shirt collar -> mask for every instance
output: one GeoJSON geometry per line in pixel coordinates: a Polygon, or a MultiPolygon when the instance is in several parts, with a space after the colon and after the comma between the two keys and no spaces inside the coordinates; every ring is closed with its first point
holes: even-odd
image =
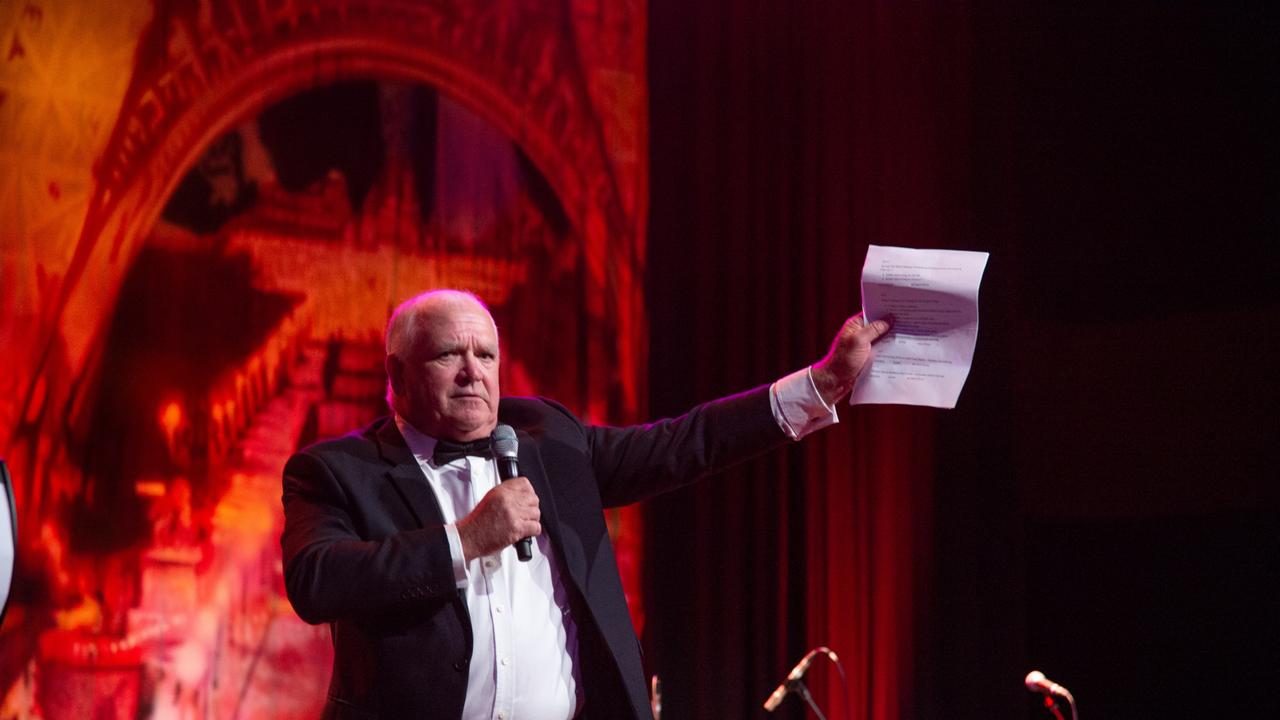
{"type": "Polygon", "coordinates": [[[423,465],[430,463],[438,440],[421,432],[398,414],[394,412],[394,420],[410,451],[418,462],[423,465]]]}

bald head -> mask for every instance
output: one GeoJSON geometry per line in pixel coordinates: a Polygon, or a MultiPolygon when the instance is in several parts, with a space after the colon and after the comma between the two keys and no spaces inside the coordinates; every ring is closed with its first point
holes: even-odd
{"type": "Polygon", "coordinates": [[[386,365],[388,376],[388,402],[397,413],[420,431],[437,438],[465,441],[486,437],[497,423],[499,351],[496,325],[486,306],[473,294],[456,290],[436,290],[419,295],[402,303],[391,316],[386,333],[386,365]]]}
{"type": "Polygon", "coordinates": [[[448,312],[452,309],[470,307],[477,308],[488,317],[496,335],[497,329],[487,306],[477,295],[466,291],[451,289],[441,289],[424,292],[401,303],[392,314],[385,333],[386,353],[404,355],[413,344],[424,322],[428,322],[435,316],[448,312]]]}

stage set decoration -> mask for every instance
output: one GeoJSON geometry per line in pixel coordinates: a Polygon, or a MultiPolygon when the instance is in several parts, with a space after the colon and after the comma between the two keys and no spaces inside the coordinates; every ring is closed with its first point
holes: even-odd
{"type": "MultiPolygon", "coordinates": [[[[0,718],[314,717],[324,698],[331,659],[327,629],[303,625],[283,598],[280,561],[280,467],[295,447],[357,428],[385,411],[380,335],[390,310],[402,299],[432,287],[466,287],[489,301],[502,332],[504,393],[552,395],[592,422],[625,423],[645,417],[647,328],[642,285],[647,194],[645,3],[632,1],[136,0],[108,3],[30,0],[0,4],[0,348],[0,452],[12,474],[20,537],[12,603],[0,634],[0,718]]],[[[634,619],[641,628],[639,516],[629,509],[610,515],[634,619]]]]}

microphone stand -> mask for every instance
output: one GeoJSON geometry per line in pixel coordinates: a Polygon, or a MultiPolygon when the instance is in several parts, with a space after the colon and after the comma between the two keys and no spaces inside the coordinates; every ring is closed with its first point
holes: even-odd
{"type": "MultiPolygon", "coordinates": [[[[1053,714],[1056,720],[1065,720],[1058,699],[1051,694],[1044,695],[1044,704],[1048,711],[1053,714]]],[[[1074,698],[1068,695],[1064,699],[1066,700],[1070,709],[1072,720],[1078,720],[1077,710],[1074,702],[1074,698]]]]}
{"type": "Polygon", "coordinates": [[[1056,700],[1051,695],[1046,695],[1044,699],[1044,703],[1047,709],[1055,716],[1056,720],[1064,720],[1064,717],[1056,700]]]}
{"type": "Polygon", "coordinates": [[[827,720],[814,700],[810,692],[801,678],[788,682],[791,692],[797,695],[805,701],[820,720],[827,720]]]}

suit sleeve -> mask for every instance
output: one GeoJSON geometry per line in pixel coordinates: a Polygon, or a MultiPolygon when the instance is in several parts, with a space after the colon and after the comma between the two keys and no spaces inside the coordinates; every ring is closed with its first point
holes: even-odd
{"type": "Polygon", "coordinates": [[[701,405],[679,417],[631,427],[587,427],[593,467],[605,506],[610,507],[631,503],[684,485],[765,452],[786,442],[788,438],[774,418],[768,385],[701,405]]]}
{"type": "Polygon", "coordinates": [[[293,455],[285,466],[282,498],[285,520],[282,543],[286,592],[297,614],[305,621],[315,624],[372,614],[399,605],[456,593],[453,564],[443,525],[399,532],[374,540],[361,539],[352,518],[353,503],[346,489],[323,458],[304,452],[293,455]]]}

